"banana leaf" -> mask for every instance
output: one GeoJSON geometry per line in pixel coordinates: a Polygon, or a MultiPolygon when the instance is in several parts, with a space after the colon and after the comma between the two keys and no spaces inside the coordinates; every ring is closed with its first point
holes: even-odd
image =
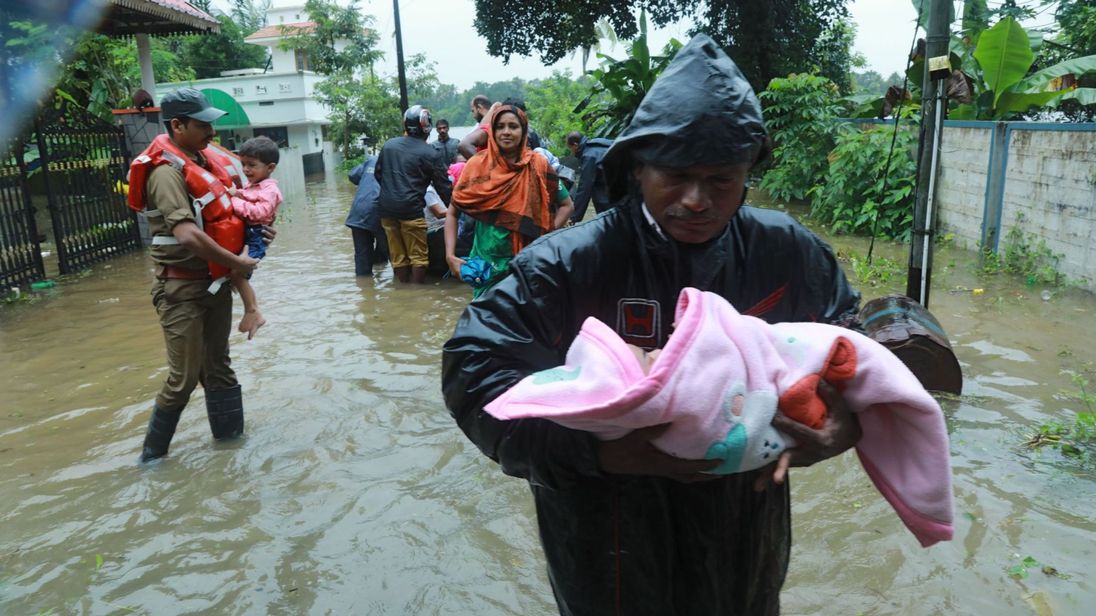
{"type": "Polygon", "coordinates": [[[1034,58],[1026,31],[1013,18],[1004,18],[991,28],[982,33],[974,55],[982,69],[984,81],[988,89],[994,93],[993,107],[997,109],[999,99],[1004,92],[1022,80],[1030,67],[1034,58]]]}
{"type": "Polygon", "coordinates": [[[1042,90],[1051,80],[1071,73],[1077,77],[1090,73],[1096,73],[1096,55],[1090,55],[1063,61],[1040,70],[1021,80],[1014,89],[1020,91],[1032,92],[1042,90]]]}

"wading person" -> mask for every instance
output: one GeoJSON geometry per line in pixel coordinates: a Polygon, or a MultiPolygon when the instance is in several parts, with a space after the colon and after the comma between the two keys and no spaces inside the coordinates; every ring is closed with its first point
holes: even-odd
{"type": "Polygon", "coordinates": [[[829,408],[826,421],[815,431],[778,416],[773,427],[797,436],[798,445],[780,457],[780,464],[749,472],[717,476],[708,474],[721,460],[684,460],[664,454],[650,444],[667,426],[647,428],[610,441],[542,419],[498,420],[483,411],[484,406],[529,374],[561,364],[587,316],[599,318],[628,343],[646,349],[663,348],[671,335],[677,298],[685,286],[717,293],[741,311],[769,321],[852,322],[860,296],[850,288],[827,245],[784,213],[743,206],[748,170],[764,156],[766,137],[759,102],[741,72],[712,40],[700,34],[683,47],[643,100],[635,116],[604,159],[611,194],[621,205],[596,220],[549,235],[526,247],[510,264],[511,274],[466,309],[444,351],[442,385],[447,407],[464,433],[507,474],[529,480],[535,501],[540,534],[553,590],[561,615],[604,615],[779,614],[779,594],[788,565],[791,536],[787,466],[805,466],[842,453],[858,441],[861,429],[839,395],[826,385],[817,390],[829,408]]]}
{"type": "Polygon", "coordinates": [[[213,290],[212,284],[232,271],[250,273],[259,261],[240,251],[244,248],[244,222],[234,215],[228,191],[234,185],[228,170],[231,161],[209,145],[215,133],[211,123],[226,112],[212,107],[198,90],[183,87],[164,96],[160,110],[169,134],[161,135],[131,164],[129,203],[133,209],[146,211],[152,236],[151,256],[156,265],[156,277],[151,293],[167,346],[168,376],[155,401],[141,456],[143,462],[166,455],[178,422],[194,388],[200,382],[204,388],[209,421],[214,439],[236,438],[243,433],[244,423],[241,390],[230,364],[228,340],[232,315],[231,284],[224,284],[213,290]],[[198,212],[194,204],[205,204],[198,212]]]}
{"type": "Polygon", "coordinates": [[[573,217],[574,222],[581,222],[585,216],[588,205],[592,202],[598,215],[610,208],[610,204],[606,182],[600,163],[613,142],[608,139],[589,139],[576,131],[568,134],[566,138],[567,148],[582,162],[573,199],[575,206],[573,217]]]}
{"type": "Polygon", "coordinates": [[[345,225],[351,229],[354,248],[355,276],[373,277],[373,266],[388,262],[387,238],[381,226],[377,209],[380,187],[374,175],[377,157],[371,156],[350,171],[348,178],[357,188],[345,225]]]}
{"type": "Polygon", "coordinates": [[[463,212],[475,220],[472,248],[467,258],[490,266],[490,272],[474,285],[474,297],[479,297],[493,284],[507,274],[510,259],[533,240],[565,223],[571,212],[569,194],[560,184],[548,160],[527,147],[528,125],[524,111],[516,106],[503,104],[497,107],[490,117],[488,148],[468,161],[461,172],[445,222],[445,254],[451,273],[459,279],[465,260],[456,255],[459,215],[463,212]]]}
{"type": "Polygon", "coordinates": [[[396,278],[402,282],[425,283],[428,265],[427,225],[423,212],[427,187],[432,183],[444,204],[448,206],[452,187],[439,152],[425,142],[432,129],[430,111],[416,104],[404,113],[405,135],[388,140],[379,154],[374,174],[380,185],[378,210],[387,239],[389,255],[396,278]]]}

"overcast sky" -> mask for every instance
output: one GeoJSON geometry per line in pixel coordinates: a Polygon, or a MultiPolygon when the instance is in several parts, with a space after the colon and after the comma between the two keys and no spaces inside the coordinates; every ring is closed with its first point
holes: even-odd
{"type": "MultiPolygon", "coordinates": [[[[531,79],[549,76],[553,69],[569,70],[573,76],[581,72],[581,54],[575,54],[547,67],[536,58],[513,57],[508,65],[486,53],[486,42],[477,35],[473,24],[475,12],[474,0],[402,0],[400,7],[405,56],[422,52],[435,63],[439,79],[463,89],[469,88],[477,81],[494,82],[516,77],[531,79]]],[[[885,75],[904,69],[909,46],[913,39],[915,13],[910,0],[851,0],[848,5],[857,30],[855,49],[867,59],[867,68],[885,75]]],[[[361,12],[375,16],[386,61],[378,68],[383,73],[395,73],[395,52],[394,25],[391,0],[360,0],[361,12]]],[[[685,32],[690,24],[680,24],[653,31],[650,36],[651,49],[659,49],[673,36],[685,43],[685,32]]],[[[303,5],[305,0],[274,0],[275,5],[303,5]]],[[[616,58],[624,54],[624,48],[605,51],[616,58]]],[[[215,5],[227,8],[228,0],[215,0],[215,5]]]]}

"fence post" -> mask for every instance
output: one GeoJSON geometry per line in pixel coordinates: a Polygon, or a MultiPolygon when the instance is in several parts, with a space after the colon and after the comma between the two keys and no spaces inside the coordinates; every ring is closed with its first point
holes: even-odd
{"type": "Polygon", "coordinates": [[[61,209],[58,203],[58,199],[55,188],[50,180],[50,166],[51,162],[50,151],[44,135],[40,117],[36,116],[34,120],[34,128],[39,151],[39,155],[45,179],[44,183],[46,188],[48,205],[50,211],[54,237],[54,242],[58,258],[59,273],[63,275],[69,273],[67,247],[64,240],[65,232],[61,209]]]}

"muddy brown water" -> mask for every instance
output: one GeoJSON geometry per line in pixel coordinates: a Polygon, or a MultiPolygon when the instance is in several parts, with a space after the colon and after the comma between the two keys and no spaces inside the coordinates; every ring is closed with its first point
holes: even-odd
{"type": "MultiPolygon", "coordinates": [[[[308,185],[308,198],[291,201],[277,242],[253,281],[270,322],[252,342],[234,333],[232,358],[245,392],[248,436],[235,444],[215,444],[210,439],[200,388],[184,414],[168,459],[143,469],[135,463],[153,397],[165,373],[162,341],[148,294],[152,266],[143,254],[119,257],[35,300],[0,309],[0,614],[549,614],[554,612],[526,484],[504,476],[463,437],[445,412],[439,392],[440,349],[468,298],[467,288],[448,281],[411,289],[394,284],[387,270],[371,281],[352,276],[352,243],[342,223],[353,188],[335,179],[308,185]]],[[[963,398],[943,400],[951,433],[956,503],[956,540],[922,550],[849,455],[793,473],[795,542],[782,604],[786,614],[1092,614],[1096,608],[1096,589],[1090,575],[1096,553],[1096,478],[1091,470],[1050,451],[1023,448],[1024,434],[1045,420],[1067,420],[1084,405],[1061,392],[1075,388],[1063,371],[1096,359],[1096,300],[1083,293],[1056,290],[1049,302],[1015,279],[976,277],[971,253],[944,249],[939,255],[931,309],[950,334],[967,381],[963,398]],[[1028,556],[1058,572],[1032,567],[1021,580],[1007,572],[1028,556]]],[[[861,286],[867,298],[905,287],[900,275],[880,287],[861,286]]],[[[867,251],[862,240],[835,238],[838,250],[867,251]]],[[[881,245],[876,252],[904,263],[902,246],[881,245]]]]}

